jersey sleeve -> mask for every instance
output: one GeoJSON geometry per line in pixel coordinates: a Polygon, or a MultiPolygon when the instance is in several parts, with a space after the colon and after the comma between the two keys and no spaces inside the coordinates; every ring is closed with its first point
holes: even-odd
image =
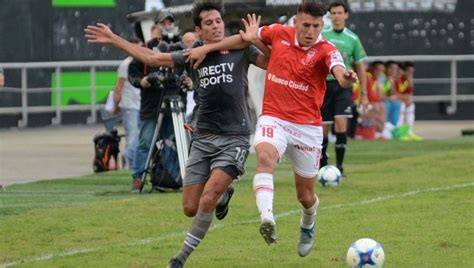
{"type": "Polygon", "coordinates": [[[256,47],[252,45],[246,49],[245,54],[247,58],[250,63],[255,65],[256,63],[257,58],[260,53],[260,50],[256,47]]]}
{"type": "MultiPolygon", "coordinates": [[[[174,68],[180,73],[184,72],[182,71],[187,71],[188,73],[192,72],[193,68],[192,69],[191,65],[186,63],[186,58],[183,53],[184,53],[184,49],[179,51],[171,52],[171,54],[172,60],[174,64],[174,68]]],[[[203,45],[203,42],[199,40],[200,41],[196,41],[193,45],[193,48],[198,47],[203,45]]]]}
{"type": "Polygon", "coordinates": [[[354,56],[354,60],[355,62],[359,62],[363,60],[367,57],[365,50],[359,38],[358,37],[355,43],[353,55],[354,56]]]}
{"type": "Polygon", "coordinates": [[[339,65],[345,68],[344,62],[343,58],[341,54],[337,49],[337,48],[333,46],[329,46],[329,47],[327,50],[325,62],[330,72],[331,72],[334,67],[339,65]]]}
{"type": "Polygon", "coordinates": [[[185,58],[183,54],[183,51],[177,51],[175,52],[171,52],[171,55],[175,68],[183,68],[185,65],[185,58]]]}
{"type": "Polygon", "coordinates": [[[281,26],[282,25],[276,24],[272,24],[272,25],[260,27],[257,34],[259,38],[263,43],[267,45],[271,45],[275,34],[281,26]]]}

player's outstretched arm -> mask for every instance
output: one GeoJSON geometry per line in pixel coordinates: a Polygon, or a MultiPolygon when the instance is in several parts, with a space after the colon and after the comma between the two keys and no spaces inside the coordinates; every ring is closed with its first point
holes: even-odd
{"type": "Polygon", "coordinates": [[[215,51],[227,50],[236,49],[242,49],[247,47],[253,42],[265,55],[269,54],[268,50],[258,38],[257,33],[261,18],[261,16],[247,14],[247,21],[244,19],[241,20],[245,27],[245,32],[241,30],[239,34],[224,38],[224,39],[219,42],[213,43],[207,43],[201,47],[190,49],[186,54],[188,57],[186,61],[187,62],[193,65],[193,68],[197,68],[205,58],[208,53],[215,51]]]}
{"type": "Polygon", "coordinates": [[[207,43],[202,46],[190,49],[184,54],[187,58],[186,62],[192,65],[195,70],[202,62],[205,58],[207,54],[211,52],[216,51],[235,49],[241,49],[249,46],[250,43],[243,40],[239,34],[235,35],[225,38],[219,42],[213,43],[207,43]]]}
{"type": "Polygon", "coordinates": [[[172,59],[170,53],[155,53],[151,50],[143,47],[138,46],[125,40],[119,36],[113,33],[108,26],[102,23],[97,23],[96,26],[92,25],[88,25],[84,30],[85,32],[85,36],[89,43],[106,44],[112,45],[119,49],[123,51],[134,58],[143,63],[151,66],[155,66],[174,67],[172,59]]]}
{"type": "Polygon", "coordinates": [[[353,83],[357,82],[357,74],[352,70],[347,70],[343,67],[341,65],[337,65],[333,67],[331,71],[332,73],[335,77],[341,87],[347,88],[351,87],[353,83]]]}

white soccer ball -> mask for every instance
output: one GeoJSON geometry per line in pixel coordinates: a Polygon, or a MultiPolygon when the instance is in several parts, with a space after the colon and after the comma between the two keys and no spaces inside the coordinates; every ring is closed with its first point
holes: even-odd
{"type": "Polygon", "coordinates": [[[324,186],[335,186],[339,185],[342,179],[342,177],[341,173],[337,167],[331,165],[327,165],[319,169],[317,176],[317,180],[324,186]]]}
{"type": "Polygon", "coordinates": [[[374,240],[369,238],[363,238],[356,241],[352,244],[348,250],[346,258],[347,264],[351,267],[383,267],[385,256],[384,251],[380,244],[374,240]]]}

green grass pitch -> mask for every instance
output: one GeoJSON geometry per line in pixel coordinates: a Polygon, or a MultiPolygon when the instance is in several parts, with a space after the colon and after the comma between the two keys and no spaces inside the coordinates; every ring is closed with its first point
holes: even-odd
{"type": "MultiPolygon", "coordinates": [[[[227,218],[222,221],[214,220],[210,231],[185,265],[189,267],[345,267],[345,253],[352,242],[363,237],[373,238],[383,245],[386,256],[385,267],[474,267],[474,137],[438,141],[406,142],[377,142],[349,141],[345,169],[348,176],[338,188],[326,188],[317,184],[316,189],[321,201],[319,208],[315,247],[309,256],[302,258],[297,255],[296,249],[300,212],[295,193],[291,167],[286,159],[279,165],[276,172],[274,211],[277,216],[278,244],[268,247],[258,233],[258,216],[251,182],[255,171],[255,156],[251,155],[247,162],[247,173],[234,185],[236,189],[227,218]]],[[[120,171],[69,179],[45,181],[12,186],[0,191],[0,267],[163,267],[181,246],[191,220],[181,212],[181,193],[160,193],[133,195],[129,193],[131,180],[128,172],[120,171]]],[[[333,155],[334,148],[330,147],[329,152],[333,155]]]]}

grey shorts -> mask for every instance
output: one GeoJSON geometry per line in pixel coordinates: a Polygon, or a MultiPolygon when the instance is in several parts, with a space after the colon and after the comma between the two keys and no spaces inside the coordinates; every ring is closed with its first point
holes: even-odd
{"type": "Polygon", "coordinates": [[[250,146],[249,141],[249,136],[244,136],[240,135],[230,136],[218,135],[206,133],[196,133],[192,141],[188,160],[186,166],[186,175],[183,181],[183,186],[201,183],[205,183],[208,179],[211,172],[214,168],[225,167],[235,170],[236,175],[234,179],[245,173],[244,165],[248,155],[250,146]]]}

